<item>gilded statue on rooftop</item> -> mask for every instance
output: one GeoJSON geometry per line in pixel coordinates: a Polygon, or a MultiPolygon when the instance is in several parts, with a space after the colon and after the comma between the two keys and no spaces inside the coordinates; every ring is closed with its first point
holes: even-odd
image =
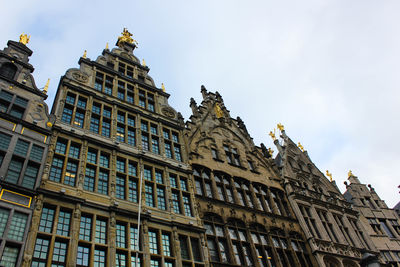
{"type": "Polygon", "coordinates": [[[349,170],[348,175],[349,179],[351,176],[355,176],[354,175],[351,170],[349,170]]]}
{"type": "Polygon", "coordinates": [[[223,117],[223,112],[218,102],[217,104],[216,102],[215,106],[215,110],[216,116],[218,119],[223,117]]]}
{"type": "Polygon", "coordinates": [[[284,131],[284,127],[280,122],[279,124],[278,122],[277,127],[281,132],[284,131]]]}
{"type": "Polygon", "coordinates": [[[302,146],[300,142],[298,142],[298,146],[303,153],[305,151],[303,146],[302,146]]]}
{"type": "Polygon", "coordinates": [[[274,142],[276,139],[275,132],[275,128],[273,133],[271,130],[269,133],[269,134],[273,140],[274,142]]]}
{"type": "Polygon", "coordinates": [[[126,42],[132,44],[136,44],[137,46],[137,41],[132,38],[133,34],[129,32],[125,27],[122,33],[121,32],[122,36],[118,37],[118,41],[117,44],[118,46],[120,42],[126,42]]]}
{"type": "Polygon", "coordinates": [[[331,173],[327,170],[326,169],[326,174],[330,179],[331,183],[333,181],[332,174],[333,173],[331,173]]]}
{"type": "Polygon", "coordinates": [[[31,36],[29,34],[29,36],[26,34],[22,33],[20,36],[20,38],[19,42],[25,45],[28,43],[29,43],[29,41],[31,36]]]}

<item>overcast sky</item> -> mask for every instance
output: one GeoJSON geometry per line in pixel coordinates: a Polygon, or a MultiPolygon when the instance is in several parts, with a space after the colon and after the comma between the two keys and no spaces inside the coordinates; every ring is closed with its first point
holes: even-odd
{"type": "Polygon", "coordinates": [[[190,115],[189,100],[193,96],[197,102],[201,102],[200,86],[204,84],[208,90],[220,92],[232,117],[241,116],[257,146],[262,142],[273,148],[273,143],[267,133],[279,122],[285,125],[286,132],[296,143],[300,141],[321,171],[329,169],[343,193],[349,169],[364,183],[371,184],[391,208],[399,201],[400,131],[399,119],[400,109],[400,31],[399,1],[340,0],[278,1],[172,1],[3,1],[0,34],[0,46],[4,48],[9,39],[17,40],[22,32],[30,34],[32,39],[28,45],[34,52],[30,61],[35,68],[34,76],[38,87],[43,87],[47,78],[51,78],[48,103],[50,107],[60,78],[68,68],[76,68],[78,60],[86,48],[88,57],[94,60],[100,55],[107,42],[113,47],[123,28],[127,27],[139,44],[136,54],[140,59],[144,58],[156,83],[160,88],[162,81],[171,95],[170,104],[188,119],[190,115]]]}

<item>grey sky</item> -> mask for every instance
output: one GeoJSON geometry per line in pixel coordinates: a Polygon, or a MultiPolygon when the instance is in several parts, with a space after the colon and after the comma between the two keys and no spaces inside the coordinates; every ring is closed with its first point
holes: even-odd
{"type": "Polygon", "coordinates": [[[48,103],[51,103],[60,77],[68,68],[77,67],[77,61],[86,48],[89,58],[94,59],[101,53],[107,42],[113,46],[123,27],[128,27],[140,44],[135,55],[144,58],[157,85],[163,82],[171,95],[170,104],[183,114],[186,119],[190,116],[189,99],[193,97],[201,102],[200,87],[203,83],[209,91],[220,91],[233,118],[240,115],[257,145],[262,141],[268,146],[274,146],[267,133],[279,122],[284,124],[288,135],[296,142],[300,141],[321,171],[329,170],[342,190],[349,168],[365,183],[371,184],[391,208],[400,200],[398,167],[400,160],[399,127],[400,93],[398,89],[400,82],[400,39],[398,30],[400,1],[329,1],[204,1],[22,1],[1,3],[5,15],[0,16],[0,46],[5,47],[8,39],[17,40],[22,31],[32,35],[29,47],[34,51],[31,62],[36,69],[34,74],[38,87],[43,87],[47,78],[51,78],[48,103]]]}

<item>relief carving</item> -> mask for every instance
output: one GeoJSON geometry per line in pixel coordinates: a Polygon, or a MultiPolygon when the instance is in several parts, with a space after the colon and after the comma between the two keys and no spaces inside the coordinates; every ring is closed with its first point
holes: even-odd
{"type": "Polygon", "coordinates": [[[76,71],[72,72],[72,75],[73,79],[81,83],[87,83],[89,79],[89,76],[86,74],[80,71],[76,71]]]}

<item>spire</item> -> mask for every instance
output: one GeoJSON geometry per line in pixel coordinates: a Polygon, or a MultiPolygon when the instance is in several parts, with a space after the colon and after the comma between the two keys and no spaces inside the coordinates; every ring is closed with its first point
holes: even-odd
{"type": "Polygon", "coordinates": [[[50,78],[49,78],[46,83],[43,90],[43,93],[47,94],[50,80],[50,78]]]}

